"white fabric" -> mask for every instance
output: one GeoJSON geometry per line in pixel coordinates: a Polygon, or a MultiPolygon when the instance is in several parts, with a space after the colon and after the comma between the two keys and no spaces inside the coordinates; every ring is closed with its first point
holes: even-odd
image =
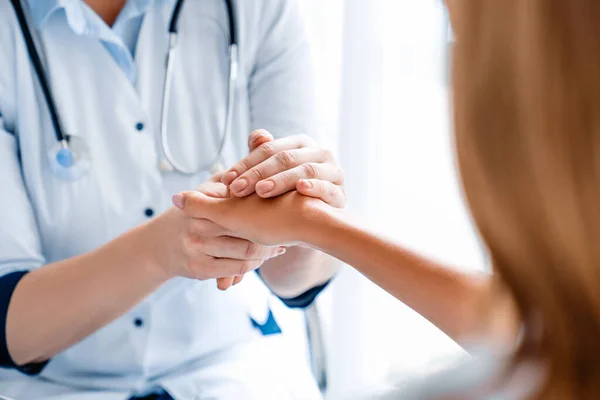
{"type": "MultiPolygon", "coordinates": [[[[40,33],[47,61],[47,71],[66,132],[84,139],[92,158],[92,170],[74,183],[59,179],[50,171],[46,153],[56,142],[47,107],[36,80],[16,19],[8,0],[0,2],[0,275],[18,269],[30,269],[90,251],[146,220],[145,209],[150,208],[157,214],[170,207],[172,194],[195,187],[210,177],[207,172],[190,177],[160,172],[159,118],[167,45],[167,27],[174,1],[158,2],[148,10],[141,28],[135,58],[138,70],[136,84],[132,84],[97,39],[74,33],[64,21],[65,13],[54,13],[44,24],[40,33]],[[135,127],[140,121],[145,127],[140,133],[135,127]]],[[[39,399],[56,391],[62,399],[109,398],[111,389],[116,400],[166,383],[181,400],[190,395],[210,371],[228,360],[239,366],[221,374],[225,383],[257,384],[261,391],[220,397],[224,399],[237,398],[282,399],[294,397],[281,394],[286,381],[275,379],[270,373],[295,373],[306,393],[303,398],[318,396],[301,360],[281,346],[260,357],[253,350],[258,333],[250,325],[250,316],[263,323],[267,316],[270,293],[253,273],[237,289],[223,293],[217,290],[215,281],[202,282],[174,279],[122,317],[51,360],[39,378],[29,378],[14,371],[0,371],[0,393],[20,400],[39,399]],[[241,373],[256,363],[264,372],[251,381],[241,373]],[[143,319],[143,326],[135,327],[134,319],[143,319]],[[240,346],[247,350],[237,353],[231,351],[240,346]],[[82,393],[95,389],[96,397],[82,393]]],[[[225,146],[224,163],[229,166],[247,153],[247,134],[254,128],[267,128],[277,136],[315,132],[313,85],[306,42],[295,1],[288,0],[235,1],[240,42],[240,69],[232,135],[225,146]]],[[[192,166],[214,158],[225,118],[228,65],[228,33],[225,3],[221,0],[187,1],[182,13],[169,119],[170,145],[180,162],[192,166]]]]}

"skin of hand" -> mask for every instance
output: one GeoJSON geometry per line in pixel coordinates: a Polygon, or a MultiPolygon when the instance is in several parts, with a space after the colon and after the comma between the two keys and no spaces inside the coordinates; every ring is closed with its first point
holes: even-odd
{"type": "MultiPolygon", "coordinates": [[[[156,265],[163,269],[168,277],[181,276],[201,280],[216,278],[240,276],[261,266],[264,261],[281,255],[285,252],[285,248],[263,246],[246,240],[210,220],[191,218],[177,208],[172,208],[148,223],[147,236],[148,248],[151,252],[156,265]]],[[[195,191],[211,198],[229,198],[228,190],[224,185],[213,180],[202,185],[195,191]]]]}
{"type": "Polygon", "coordinates": [[[368,278],[426,318],[460,344],[466,338],[506,334],[515,323],[514,317],[506,311],[508,307],[491,304],[486,309],[487,314],[496,314],[501,317],[493,326],[482,318],[482,299],[489,298],[490,277],[467,274],[453,268],[422,257],[391,241],[367,230],[343,210],[332,207],[324,202],[295,191],[272,199],[264,199],[254,195],[244,198],[217,199],[198,192],[186,192],[175,195],[172,202],[187,215],[194,218],[208,219],[249,240],[269,246],[302,244],[319,249],[354,267],[368,278]]]}
{"type": "Polygon", "coordinates": [[[329,182],[328,189],[329,195],[322,200],[335,207],[340,208],[345,207],[344,174],[342,170],[337,164],[332,152],[317,145],[315,141],[309,137],[304,135],[291,136],[275,140],[268,131],[260,129],[252,132],[249,138],[250,154],[236,164],[223,175],[222,182],[229,187],[233,196],[238,197],[245,197],[255,193],[264,198],[272,198],[297,189],[297,182],[301,180],[317,180],[329,182]]]}
{"type": "MultiPolygon", "coordinates": [[[[202,280],[242,274],[260,266],[265,260],[283,253],[284,249],[262,246],[237,237],[225,228],[210,221],[191,218],[177,208],[173,207],[157,217],[128,231],[106,244],[88,253],[58,261],[33,270],[18,283],[12,295],[6,318],[6,339],[11,358],[17,365],[45,361],[82,340],[125,313],[173,277],[180,276],[202,280]],[[110,288],[110,302],[106,298],[106,287],[110,288]]],[[[227,188],[220,182],[208,182],[198,188],[197,194],[204,193],[212,198],[227,196],[227,188]]]]}
{"type": "MultiPolygon", "coordinates": [[[[336,163],[331,151],[319,147],[311,138],[302,135],[276,140],[267,130],[259,129],[252,132],[249,137],[248,144],[250,154],[222,175],[221,182],[230,187],[230,193],[237,197],[244,197],[256,193],[263,198],[271,198],[295,190],[307,196],[319,198],[332,206],[341,208],[345,206],[346,198],[343,186],[344,174],[336,163]]],[[[219,288],[224,290],[240,282],[244,275],[239,275],[235,277],[227,277],[218,279],[219,288]]]]}
{"type": "MultiPolygon", "coordinates": [[[[265,199],[255,194],[244,198],[233,197],[227,198],[216,198],[201,192],[183,192],[173,197],[174,204],[184,212],[188,217],[211,221],[247,240],[267,246],[288,246],[299,245],[303,236],[304,228],[319,214],[325,214],[325,209],[329,212],[340,211],[318,199],[301,194],[297,190],[277,197],[265,199]]],[[[304,185],[299,181],[298,186],[304,185]]]]}

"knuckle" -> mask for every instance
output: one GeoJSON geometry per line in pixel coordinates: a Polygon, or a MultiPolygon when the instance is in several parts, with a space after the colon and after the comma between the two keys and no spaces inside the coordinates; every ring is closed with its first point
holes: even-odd
{"type": "Polygon", "coordinates": [[[266,158],[270,157],[275,154],[276,148],[275,144],[272,142],[267,142],[262,144],[258,147],[256,151],[262,156],[266,158]]]}
{"type": "Polygon", "coordinates": [[[297,177],[292,173],[283,173],[279,175],[280,179],[280,181],[283,185],[285,187],[291,187],[295,185],[297,181],[297,177]]]}
{"type": "Polygon", "coordinates": [[[318,179],[319,177],[319,169],[316,164],[312,163],[305,163],[307,164],[303,164],[303,171],[305,176],[309,178],[318,179]]]}
{"type": "Polygon", "coordinates": [[[247,171],[249,168],[248,164],[246,160],[241,160],[238,164],[234,166],[231,170],[234,171],[239,174],[245,172],[243,171],[247,171]]]}
{"type": "Polygon", "coordinates": [[[259,181],[265,179],[265,175],[261,168],[256,167],[249,170],[249,171],[256,180],[257,181],[259,181]]]}
{"type": "Polygon", "coordinates": [[[244,159],[242,159],[235,165],[230,169],[231,172],[235,172],[238,176],[249,170],[252,167],[248,164],[248,160],[244,159]]]}
{"type": "Polygon", "coordinates": [[[247,242],[246,245],[245,254],[244,254],[246,259],[251,259],[255,257],[258,254],[259,250],[258,245],[252,242],[247,242]]]}
{"type": "Polygon", "coordinates": [[[275,156],[275,160],[278,166],[282,169],[288,169],[293,165],[295,161],[295,157],[292,152],[288,151],[282,151],[275,156]]]}
{"type": "Polygon", "coordinates": [[[325,161],[331,162],[335,160],[335,155],[333,151],[329,149],[324,149],[322,150],[325,161]]]}

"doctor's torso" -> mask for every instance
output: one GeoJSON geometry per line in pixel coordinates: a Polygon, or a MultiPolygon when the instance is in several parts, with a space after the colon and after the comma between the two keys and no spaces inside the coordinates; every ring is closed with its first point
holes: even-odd
{"type": "MultiPolygon", "coordinates": [[[[0,109],[3,126],[10,134],[0,132],[6,151],[14,148],[18,156],[21,184],[30,204],[11,204],[17,172],[9,169],[3,180],[1,207],[14,207],[15,222],[20,213],[30,213],[34,219],[16,225],[9,240],[0,245],[0,264],[5,270],[18,267],[19,260],[25,263],[21,268],[33,268],[91,251],[170,207],[172,194],[196,187],[210,177],[209,171],[190,176],[163,171],[159,166],[164,157],[160,143],[160,120],[166,54],[168,46],[167,26],[172,13],[173,1],[154,1],[145,13],[135,49],[135,81],[128,79],[99,40],[85,33],[76,34],[65,21],[66,13],[56,13],[46,20],[39,31],[47,74],[65,132],[83,139],[92,163],[89,172],[76,181],[67,181],[56,176],[49,167],[48,152],[56,141],[49,114],[9,1],[0,1],[0,109]]],[[[250,318],[266,318],[269,292],[253,274],[239,289],[230,293],[219,292],[214,281],[172,280],[123,316],[68,350],[54,357],[41,374],[52,381],[102,387],[131,388],[164,376],[173,376],[189,368],[197,368],[219,353],[257,337],[250,318]]],[[[169,145],[179,163],[192,167],[210,162],[217,154],[225,120],[229,66],[228,50],[229,36],[225,3],[220,0],[187,1],[181,16],[168,119],[169,145]]],[[[268,119],[252,116],[269,114],[252,107],[252,80],[265,26],[261,27],[261,13],[270,7],[268,1],[257,1],[256,12],[237,7],[240,42],[240,66],[231,134],[228,138],[222,156],[224,165],[230,165],[247,154],[247,135],[253,129],[270,124],[268,119]]],[[[273,127],[292,134],[312,127],[279,120],[274,116],[273,127]]],[[[0,371],[0,379],[14,373],[0,371]]],[[[106,300],[110,302],[110,288],[106,288],[106,300]]]]}

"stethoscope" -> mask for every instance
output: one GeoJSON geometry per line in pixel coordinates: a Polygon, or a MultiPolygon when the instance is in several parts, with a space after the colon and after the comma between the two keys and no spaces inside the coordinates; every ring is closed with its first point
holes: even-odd
{"type": "MultiPolygon", "coordinates": [[[[166,66],[161,107],[160,132],[160,140],[165,159],[160,164],[160,169],[166,171],[175,171],[187,175],[193,175],[205,171],[215,173],[222,169],[220,162],[226,141],[231,132],[232,118],[238,69],[238,46],[236,34],[236,24],[232,0],[225,0],[227,11],[230,36],[229,41],[229,56],[230,60],[227,95],[227,107],[224,126],[216,156],[210,162],[194,168],[185,167],[174,158],[168,140],[168,125],[169,101],[171,92],[173,72],[173,65],[178,36],[178,23],[184,0],[177,0],[170,21],[168,29],[169,39],[169,47],[166,59],[166,66]]],[[[48,150],[48,158],[52,169],[58,177],[68,180],[76,180],[85,174],[91,168],[91,162],[88,150],[82,140],[78,136],[66,134],[61,122],[44,67],[25,13],[20,0],[11,0],[26,44],[28,53],[39,81],[43,95],[47,104],[56,138],[56,143],[48,150]]]]}

